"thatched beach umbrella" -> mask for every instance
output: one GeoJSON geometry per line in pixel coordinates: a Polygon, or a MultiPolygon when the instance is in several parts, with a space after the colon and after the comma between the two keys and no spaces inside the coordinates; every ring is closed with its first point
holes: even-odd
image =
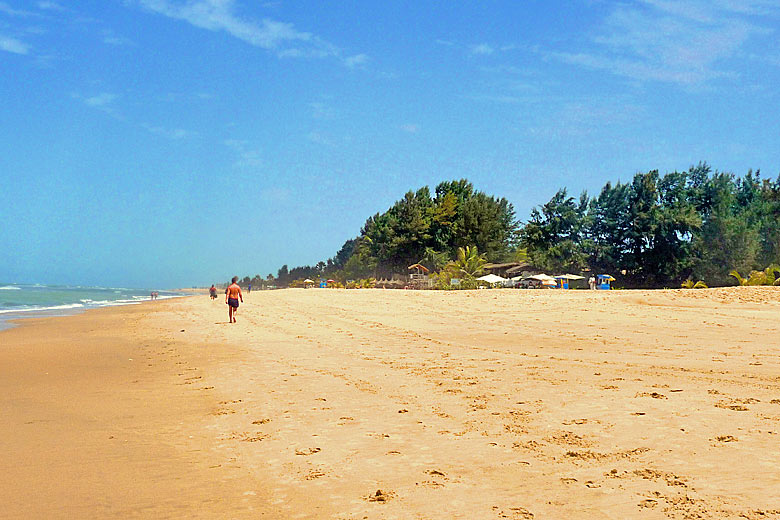
{"type": "Polygon", "coordinates": [[[425,273],[426,275],[429,271],[429,269],[422,265],[418,263],[408,266],[408,270],[416,270],[416,274],[420,274],[425,273]]]}

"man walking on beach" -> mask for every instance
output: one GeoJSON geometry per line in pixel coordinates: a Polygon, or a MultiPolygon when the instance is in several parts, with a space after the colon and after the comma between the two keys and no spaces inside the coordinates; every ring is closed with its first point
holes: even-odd
{"type": "Polygon", "coordinates": [[[226,289],[226,299],[225,303],[229,305],[229,323],[235,323],[236,321],[235,314],[239,305],[239,298],[242,304],[243,302],[243,298],[240,286],[237,284],[238,276],[234,276],[232,279],[232,284],[226,289]]]}

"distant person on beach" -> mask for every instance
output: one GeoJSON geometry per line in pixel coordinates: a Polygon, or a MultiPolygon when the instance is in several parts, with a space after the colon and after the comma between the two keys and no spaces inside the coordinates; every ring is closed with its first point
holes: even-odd
{"type": "Polygon", "coordinates": [[[237,284],[238,276],[234,276],[232,280],[232,284],[227,287],[226,292],[226,299],[225,303],[229,305],[229,323],[235,323],[236,321],[235,314],[239,305],[239,298],[242,304],[243,302],[243,298],[240,286],[237,284]]]}
{"type": "Polygon", "coordinates": [[[210,296],[212,300],[215,300],[217,297],[217,290],[214,284],[213,283],[209,290],[210,296]]]}
{"type": "Polygon", "coordinates": [[[251,293],[252,286],[250,282],[248,285],[248,293],[251,293]]]}

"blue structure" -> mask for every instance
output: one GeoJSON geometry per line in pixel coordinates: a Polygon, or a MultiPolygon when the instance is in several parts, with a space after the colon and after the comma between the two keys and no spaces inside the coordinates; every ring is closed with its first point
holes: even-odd
{"type": "Polygon", "coordinates": [[[611,275],[605,274],[596,275],[596,284],[595,288],[598,290],[611,290],[611,281],[614,281],[614,279],[611,275]]]}
{"type": "Polygon", "coordinates": [[[557,284],[556,288],[563,289],[569,289],[569,279],[564,277],[555,277],[556,279],[557,284]]]}

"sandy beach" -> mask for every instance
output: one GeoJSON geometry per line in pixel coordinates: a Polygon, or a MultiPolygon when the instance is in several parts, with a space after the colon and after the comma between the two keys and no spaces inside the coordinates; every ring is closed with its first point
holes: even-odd
{"type": "Polygon", "coordinates": [[[780,519],[780,287],[699,290],[637,291],[497,291],[287,290],[246,294],[235,324],[228,324],[225,304],[202,296],[94,310],[76,316],[30,320],[0,334],[0,518],[540,519],[780,519]]]}

